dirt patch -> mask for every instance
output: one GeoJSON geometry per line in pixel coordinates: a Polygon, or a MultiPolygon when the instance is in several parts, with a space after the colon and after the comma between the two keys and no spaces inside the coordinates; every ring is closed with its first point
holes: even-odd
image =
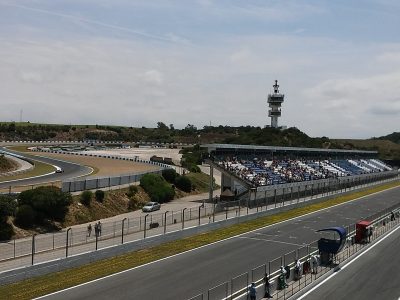
{"type": "Polygon", "coordinates": [[[0,155],[0,173],[2,173],[16,170],[19,166],[16,162],[12,160],[7,158],[3,155],[0,155]]]}
{"type": "Polygon", "coordinates": [[[96,172],[91,175],[97,177],[102,176],[106,176],[124,174],[134,173],[138,172],[151,171],[159,169],[158,167],[144,163],[140,163],[129,161],[105,158],[93,157],[89,156],[73,155],[66,154],[46,153],[33,153],[33,154],[67,161],[76,163],[94,168],[96,172]]]}
{"type": "Polygon", "coordinates": [[[102,203],[98,202],[93,198],[89,207],[82,205],[79,201],[79,196],[75,196],[73,204],[70,206],[63,225],[65,227],[89,222],[114,216],[129,212],[134,210],[129,208],[129,202],[132,201],[135,203],[135,210],[143,206],[143,204],[149,201],[148,195],[138,186],[138,192],[134,196],[130,198],[126,195],[127,189],[123,189],[123,190],[106,192],[106,197],[102,203]]]}
{"type": "Polygon", "coordinates": [[[105,150],[87,151],[89,153],[94,154],[109,155],[113,155],[117,156],[120,155],[126,157],[134,158],[136,156],[141,159],[148,160],[154,155],[160,157],[167,158],[171,158],[175,164],[179,165],[182,155],[178,152],[182,149],[157,148],[129,148],[127,149],[109,149],[105,150]]]}

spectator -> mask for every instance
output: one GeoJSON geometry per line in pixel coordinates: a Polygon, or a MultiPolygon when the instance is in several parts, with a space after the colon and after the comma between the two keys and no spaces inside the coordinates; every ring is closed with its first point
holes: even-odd
{"type": "Polygon", "coordinates": [[[249,292],[250,300],[256,300],[256,293],[257,295],[256,287],[254,282],[252,282],[250,287],[249,288],[249,292]]]}
{"type": "Polygon", "coordinates": [[[92,230],[92,226],[90,223],[87,227],[87,232],[89,238],[91,235],[92,230]]]}

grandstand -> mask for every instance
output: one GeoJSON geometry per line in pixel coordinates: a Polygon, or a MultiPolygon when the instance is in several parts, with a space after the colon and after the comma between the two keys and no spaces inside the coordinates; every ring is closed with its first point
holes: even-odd
{"type": "Polygon", "coordinates": [[[228,188],[232,190],[245,187],[250,188],[266,186],[273,186],[312,181],[313,182],[324,179],[337,179],[343,177],[347,177],[392,171],[392,168],[378,159],[376,151],[347,150],[337,149],[299,148],[244,145],[214,144],[201,145],[208,150],[210,160],[214,166],[223,171],[222,182],[222,189],[228,188]]]}

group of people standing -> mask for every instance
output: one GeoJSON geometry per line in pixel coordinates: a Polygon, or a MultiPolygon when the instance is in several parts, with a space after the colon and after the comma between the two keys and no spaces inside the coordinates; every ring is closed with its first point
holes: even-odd
{"type": "MultiPolygon", "coordinates": [[[[302,264],[300,260],[296,259],[293,270],[294,272],[294,279],[299,280],[303,274],[309,274],[307,273],[316,274],[318,271],[319,259],[317,255],[309,255],[306,261],[302,264]]],[[[278,277],[278,289],[284,289],[289,286],[286,281],[290,276],[290,266],[280,266],[280,273],[278,277]]],[[[273,285],[274,281],[270,279],[268,273],[266,273],[263,279],[264,285],[264,298],[272,298],[272,290],[271,286],[273,285]]],[[[252,282],[249,288],[249,292],[250,300],[255,300],[257,295],[256,284],[255,282],[252,282]]]]}
{"type": "MultiPolygon", "coordinates": [[[[101,236],[102,228],[102,224],[99,220],[96,224],[95,222],[94,228],[95,232],[95,236],[97,237],[101,236]]],[[[87,236],[90,237],[92,232],[92,226],[90,223],[87,227],[87,236]]]]}

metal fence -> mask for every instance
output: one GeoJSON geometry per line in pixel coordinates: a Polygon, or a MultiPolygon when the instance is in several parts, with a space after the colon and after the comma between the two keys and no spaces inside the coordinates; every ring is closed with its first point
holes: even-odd
{"type": "MultiPolygon", "coordinates": [[[[92,223],[92,230],[88,230],[87,225],[77,226],[52,233],[34,235],[28,238],[16,239],[0,243],[0,271],[4,270],[2,262],[10,262],[13,268],[25,266],[54,259],[62,258],[82,253],[94,251],[103,248],[122,244],[129,241],[141,240],[151,236],[161,235],[175,231],[230,219],[237,219],[239,223],[242,217],[260,212],[271,213],[277,209],[294,208],[316,199],[317,195],[295,198],[291,199],[277,198],[275,193],[272,197],[268,197],[263,201],[257,201],[251,202],[249,198],[236,201],[226,202],[202,203],[195,207],[184,208],[177,211],[155,212],[138,217],[126,218],[109,222],[101,222],[101,232],[95,233],[95,223],[92,223]]],[[[289,256],[284,256],[283,260],[292,260],[294,253],[289,256]]],[[[268,269],[274,269],[276,265],[272,262],[268,269]]],[[[374,182],[373,184],[387,181],[374,182]]],[[[302,249],[302,254],[306,250],[302,249]]]]}
{"type": "Polygon", "coordinates": [[[374,228],[373,233],[369,240],[364,243],[355,243],[354,239],[355,233],[355,223],[346,227],[348,235],[345,248],[338,254],[333,257],[333,263],[328,265],[323,265],[319,262],[315,270],[311,267],[306,272],[303,268],[299,278],[294,271],[295,267],[295,261],[298,259],[303,267],[306,262],[310,263],[310,257],[315,255],[318,258],[318,251],[317,240],[310,243],[256,267],[233,278],[229,281],[222,282],[216,286],[209,289],[204,293],[189,299],[225,300],[230,299],[243,300],[249,298],[249,287],[251,282],[255,282],[257,291],[258,299],[262,299],[265,292],[265,275],[267,274],[270,281],[270,292],[274,299],[287,299],[295,294],[305,287],[309,285],[326,273],[335,268],[353,255],[366,247],[371,242],[377,239],[397,226],[400,222],[400,203],[367,217],[366,220],[371,221],[374,228]],[[290,270],[290,274],[285,281],[288,286],[284,287],[279,285],[279,278],[282,274],[280,270],[281,266],[288,266],[290,270]],[[390,218],[392,212],[396,215],[395,219],[390,218]]]}

